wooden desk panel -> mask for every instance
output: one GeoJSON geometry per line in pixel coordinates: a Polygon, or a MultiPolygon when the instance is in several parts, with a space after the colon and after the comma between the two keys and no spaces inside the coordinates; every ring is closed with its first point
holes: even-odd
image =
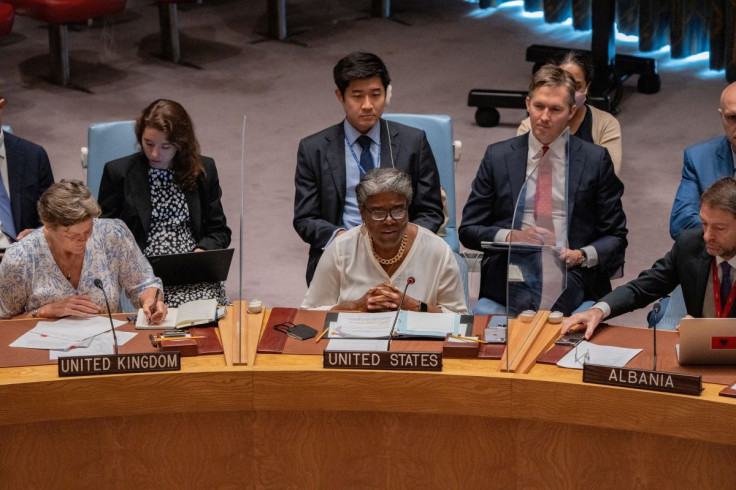
{"type": "Polygon", "coordinates": [[[222,355],[183,359],[183,372],[57,379],[55,366],[0,369],[0,487],[73,488],[340,488],[349,487],[396,488],[639,488],[732,487],[736,479],[736,400],[717,396],[722,386],[709,384],[701,398],[583,384],[581,372],[537,364],[527,376],[498,372],[498,361],[447,359],[442,373],[378,372],[322,369],[320,356],[259,355],[252,366],[226,367],[222,355]]]}

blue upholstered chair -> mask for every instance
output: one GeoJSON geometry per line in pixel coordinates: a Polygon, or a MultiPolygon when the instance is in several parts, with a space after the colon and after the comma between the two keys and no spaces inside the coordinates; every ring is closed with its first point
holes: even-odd
{"type": "Polygon", "coordinates": [[[685,304],[681,286],[679,284],[668,297],[663,298],[659,301],[661,306],[660,313],[653,318],[654,312],[650,312],[647,317],[650,324],[654,321],[658,329],[667,330],[675,330],[679,324],[683,317],[687,315],[687,310],[685,304]]]}
{"type": "MultiPolygon", "coordinates": [[[[135,133],[135,121],[114,121],[116,122],[96,123],[90,124],[88,131],[88,147],[82,149],[82,167],[86,169],[86,184],[90,189],[93,195],[97,200],[103,171],[107,162],[135,153],[138,149],[135,133]]],[[[132,312],[136,310],[123,291],[121,295],[121,307],[124,312],[132,312]]]]}
{"type": "Polygon", "coordinates": [[[455,176],[455,166],[459,153],[460,143],[453,140],[452,119],[446,115],[402,114],[383,114],[385,120],[396,122],[420,129],[425,132],[436,161],[440,177],[441,185],[447,196],[448,219],[446,227],[446,234],[443,238],[453,251],[459,266],[466,296],[466,304],[469,300],[468,287],[468,271],[466,262],[459,254],[459,242],[456,219],[455,176]]]}
{"type": "Polygon", "coordinates": [[[82,149],[82,166],[87,171],[86,183],[95,198],[97,199],[104,166],[109,161],[135,153],[138,149],[135,133],[135,121],[114,121],[116,122],[96,123],[90,124],[88,131],[88,147],[82,149]]]}

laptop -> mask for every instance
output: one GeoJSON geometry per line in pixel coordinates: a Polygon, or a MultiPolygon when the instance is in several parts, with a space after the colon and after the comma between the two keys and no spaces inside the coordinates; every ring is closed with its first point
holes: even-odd
{"type": "Polygon", "coordinates": [[[678,348],[678,361],[680,365],[699,364],[736,364],[736,318],[686,318],[681,320],[679,329],[680,341],[678,348]]]}
{"type": "Polygon", "coordinates": [[[211,250],[178,254],[162,255],[156,255],[147,257],[153,269],[154,274],[162,280],[164,286],[169,286],[200,283],[201,282],[217,282],[226,281],[235,249],[222,249],[220,250],[211,250]]]}

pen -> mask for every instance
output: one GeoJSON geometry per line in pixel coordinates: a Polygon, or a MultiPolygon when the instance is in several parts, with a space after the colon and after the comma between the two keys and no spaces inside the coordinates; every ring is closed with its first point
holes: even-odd
{"type": "Polygon", "coordinates": [[[450,336],[451,338],[480,343],[486,344],[487,342],[483,340],[467,337],[462,336],[454,334],[450,336]]]}
{"type": "Polygon", "coordinates": [[[149,325],[153,324],[152,323],[152,318],[155,312],[157,303],[160,296],[160,289],[157,288],[153,304],[151,310],[151,314],[149,318],[149,325]]]}
{"type": "Polygon", "coordinates": [[[185,336],[181,337],[158,337],[154,339],[157,342],[163,341],[178,340],[183,340],[196,339],[205,338],[205,336],[185,336]]]}
{"type": "Polygon", "coordinates": [[[325,335],[329,330],[329,328],[325,328],[318,337],[317,337],[315,341],[316,343],[320,341],[325,335]]]}

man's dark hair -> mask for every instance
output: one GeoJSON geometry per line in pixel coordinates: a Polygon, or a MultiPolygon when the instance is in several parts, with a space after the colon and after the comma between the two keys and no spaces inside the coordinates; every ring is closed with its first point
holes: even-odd
{"type": "Polygon", "coordinates": [[[384,90],[386,90],[391,80],[387,69],[384,63],[377,55],[370,53],[359,51],[351,53],[340,60],[335,66],[333,70],[334,81],[340,92],[344,96],[345,92],[351,81],[380,77],[384,90]]]}
{"type": "Polygon", "coordinates": [[[707,205],[712,208],[716,208],[729,213],[736,217],[736,179],[730,177],[726,177],[719,180],[712,185],[702,194],[700,199],[701,205],[707,205]]]}

